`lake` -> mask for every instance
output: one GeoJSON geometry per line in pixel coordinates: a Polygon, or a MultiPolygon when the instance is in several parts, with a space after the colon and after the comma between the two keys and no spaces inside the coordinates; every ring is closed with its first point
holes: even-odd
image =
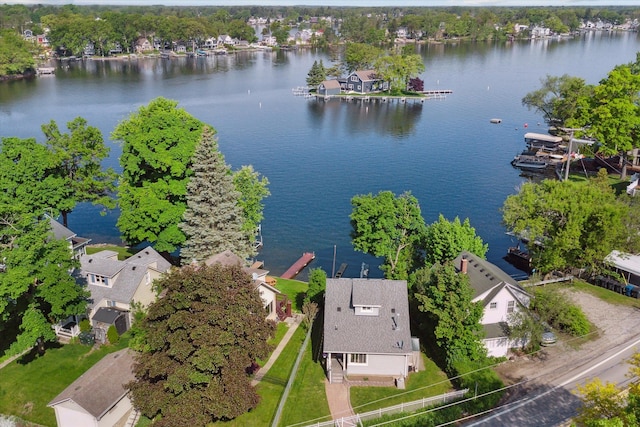
{"type": "MultiPolygon", "coordinates": [[[[527,179],[509,164],[512,158],[524,148],[523,135],[528,131],[545,133],[547,129],[540,115],[523,107],[520,101],[525,94],[539,88],[544,76],[570,74],[595,84],[616,65],[634,61],[640,46],[638,34],[593,32],[574,39],[521,42],[439,44],[418,46],[427,68],[421,77],[425,82],[425,89],[449,89],[454,92],[444,99],[415,103],[364,103],[335,100],[317,101],[293,95],[292,88],[303,85],[313,62],[321,59],[327,67],[333,62],[327,52],[313,49],[271,52],[258,51],[202,58],[118,60],[110,61],[87,60],[58,67],[56,75],[0,84],[0,136],[34,137],[44,140],[39,126],[53,119],[62,127],[78,115],[101,130],[112,151],[105,165],[119,169],[120,146],[109,139],[114,126],[142,105],[159,96],[177,100],[182,108],[218,130],[219,148],[233,169],[250,164],[270,180],[271,197],[266,199],[263,226],[264,248],[258,256],[274,276],[283,273],[303,252],[312,251],[318,256],[311,267],[321,267],[331,275],[335,247],[336,267],[347,262],[345,277],[359,277],[362,262],[370,264],[370,277],[381,277],[378,259],[353,251],[350,241],[350,199],[355,195],[390,190],[398,194],[408,190],[419,199],[425,221],[432,224],[441,212],[448,219],[468,217],[478,233],[489,246],[488,259],[511,274],[520,273],[503,260],[508,247],[516,243],[502,228],[500,209],[506,197],[527,179]],[[502,124],[490,124],[490,118],[502,118],[502,124]]],[[[69,217],[69,228],[95,242],[120,243],[116,210],[101,216],[101,208],[82,203],[69,217]]]]}

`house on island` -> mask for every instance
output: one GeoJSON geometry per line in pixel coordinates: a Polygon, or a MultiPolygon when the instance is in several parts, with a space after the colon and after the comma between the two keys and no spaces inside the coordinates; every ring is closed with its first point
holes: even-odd
{"type": "Polygon", "coordinates": [[[145,307],[155,301],[156,295],[152,287],[153,281],[159,278],[171,268],[171,264],[151,247],[146,247],[124,261],[118,260],[118,255],[116,251],[105,250],[89,255],[85,255],[80,258],[81,269],[75,272],[77,282],[81,285],[86,285],[91,295],[88,306],[88,317],[92,324],[97,342],[106,342],[106,331],[113,324],[121,335],[132,325],[132,304],[137,303],[145,307]]]}
{"type": "Polygon", "coordinates": [[[345,78],[340,80],[341,88],[342,92],[353,92],[363,94],[383,91],[389,89],[389,83],[377,77],[375,70],[362,70],[360,71],[354,71],[345,78]]]}
{"type": "Polygon", "coordinates": [[[363,377],[382,376],[393,377],[400,383],[418,364],[420,360],[419,348],[414,351],[410,330],[407,282],[402,280],[342,278],[334,279],[329,278],[326,282],[324,320],[323,356],[325,360],[325,369],[330,383],[338,383],[343,381],[343,377],[354,376],[363,377]]]}
{"type": "Polygon", "coordinates": [[[341,93],[341,86],[339,80],[324,80],[317,88],[317,94],[325,96],[337,95],[341,93]]]}
{"type": "Polygon", "coordinates": [[[126,385],[128,383],[135,380],[133,369],[134,359],[132,350],[125,349],[108,354],[72,383],[46,405],[54,409],[58,427],[106,427],[134,425],[137,414],[133,408],[126,385]]]}
{"type": "Polygon", "coordinates": [[[489,356],[501,357],[506,355],[511,348],[522,346],[524,343],[509,338],[509,321],[510,314],[528,308],[531,297],[517,282],[497,266],[467,251],[463,251],[453,262],[459,274],[466,274],[473,291],[473,302],[480,302],[483,306],[483,315],[480,321],[485,331],[485,337],[483,341],[489,356]]]}
{"type": "Polygon", "coordinates": [[[278,319],[283,320],[287,317],[291,317],[291,305],[284,294],[274,287],[276,281],[267,276],[270,271],[259,268],[262,264],[258,262],[251,266],[247,266],[243,259],[229,250],[225,250],[224,252],[212,255],[203,262],[209,266],[216,264],[224,266],[231,266],[238,265],[242,267],[244,272],[251,276],[253,282],[256,287],[263,302],[267,320],[274,320],[278,319]]]}

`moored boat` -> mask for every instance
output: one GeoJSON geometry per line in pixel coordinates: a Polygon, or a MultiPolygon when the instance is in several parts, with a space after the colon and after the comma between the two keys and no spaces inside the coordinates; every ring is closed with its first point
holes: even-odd
{"type": "Polygon", "coordinates": [[[545,169],[552,164],[544,157],[537,156],[535,155],[521,154],[516,156],[515,156],[511,163],[515,167],[523,169],[545,169]]]}
{"type": "Polygon", "coordinates": [[[531,273],[532,271],[532,261],[531,256],[528,252],[521,250],[519,245],[517,246],[509,248],[506,257],[507,261],[519,269],[531,273]]]}

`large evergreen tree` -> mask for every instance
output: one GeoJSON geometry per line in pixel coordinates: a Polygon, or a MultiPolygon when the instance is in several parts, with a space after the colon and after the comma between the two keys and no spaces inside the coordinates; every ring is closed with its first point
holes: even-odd
{"type": "Polygon", "coordinates": [[[241,196],[240,192],[236,191],[230,169],[225,163],[224,158],[217,148],[215,137],[215,131],[210,127],[206,126],[203,131],[201,139],[194,153],[192,167],[194,175],[187,186],[187,208],[184,213],[180,227],[187,237],[181,251],[182,258],[187,261],[194,260],[200,261],[214,254],[229,250],[241,257],[246,258],[254,253],[248,237],[243,228],[244,219],[242,210],[238,202],[241,196]]]}
{"type": "Polygon", "coordinates": [[[227,267],[217,264],[213,266],[188,266],[170,273],[159,281],[158,286],[165,295],[149,307],[148,314],[139,327],[147,337],[145,350],[137,355],[136,375],[137,381],[130,384],[134,405],[150,418],[157,418],[154,427],[204,426],[213,421],[232,419],[257,406],[259,397],[251,384],[247,371],[258,358],[264,358],[268,353],[267,340],[275,330],[273,324],[265,320],[262,300],[250,278],[239,266],[227,267]]]}

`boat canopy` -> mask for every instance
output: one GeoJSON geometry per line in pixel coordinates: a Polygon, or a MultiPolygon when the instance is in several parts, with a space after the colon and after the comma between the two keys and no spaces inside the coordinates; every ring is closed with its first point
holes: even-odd
{"type": "Polygon", "coordinates": [[[548,142],[552,143],[557,144],[563,141],[562,137],[558,137],[546,134],[532,133],[526,133],[524,136],[525,142],[548,142]]]}
{"type": "Polygon", "coordinates": [[[640,276],[640,256],[621,252],[616,250],[615,250],[605,257],[605,261],[611,264],[616,268],[622,271],[633,274],[633,275],[640,276]]]}

